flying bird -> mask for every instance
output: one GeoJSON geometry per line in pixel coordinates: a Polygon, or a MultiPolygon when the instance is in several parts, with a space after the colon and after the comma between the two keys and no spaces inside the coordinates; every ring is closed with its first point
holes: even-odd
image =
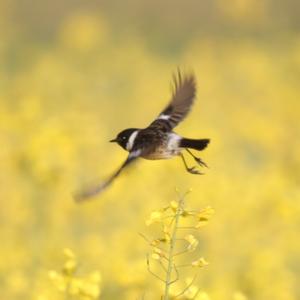
{"type": "Polygon", "coordinates": [[[122,131],[113,139],[109,142],[116,143],[124,149],[129,152],[126,160],[116,172],[105,181],[98,185],[85,190],[75,195],[75,200],[80,201],[85,200],[101,192],[110,185],[117,176],[121,173],[123,169],[131,164],[139,157],[150,160],[167,159],[177,156],[181,157],[186,170],[190,173],[195,174],[203,174],[195,166],[189,167],[182,153],[183,150],[186,150],[200,166],[208,167],[201,159],[193,154],[190,149],[200,151],[206,148],[210,141],[209,139],[192,139],[183,137],[172,131],[188,114],[194,102],[196,94],[196,87],[195,78],[193,74],[184,75],[184,77],[179,70],[173,77],[173,91],[171,99],[167,106],[149,126],[143,129],[135,128],[129,128],[122,131]]]}

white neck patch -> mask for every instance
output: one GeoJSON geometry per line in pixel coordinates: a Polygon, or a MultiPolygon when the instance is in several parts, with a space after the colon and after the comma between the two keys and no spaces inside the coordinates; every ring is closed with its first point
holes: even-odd
{"type": "Polygon", "coordinates": [[[137,130],[133,132],[130,136],[126,145],[126,149],[127,151],[131,151],[132,148],[134,144],[135,139],[139,131],[140,130],[137,130]]]}

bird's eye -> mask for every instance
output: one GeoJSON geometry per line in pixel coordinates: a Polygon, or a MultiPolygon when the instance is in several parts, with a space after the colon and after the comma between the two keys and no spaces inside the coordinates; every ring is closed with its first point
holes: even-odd
{"type": "Polygon", "coordinates": [[[121,138],[124,140],[127,138],[124,136],[121,138]]]}

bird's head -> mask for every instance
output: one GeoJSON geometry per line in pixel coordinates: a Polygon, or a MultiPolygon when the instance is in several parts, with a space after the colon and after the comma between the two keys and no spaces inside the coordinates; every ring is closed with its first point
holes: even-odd
{"type": "MultiPolygon", "coordinates": [[[[122,148],[128,151],[131,150],[132,146],[130,143],[130,138],[135,131],[136,133],[137,129],[135,128],[128,128],[130,129],[126,129],[120,132],[115,139],[110,140],[110,142],[115,142],[119,144],[122,148]]],[[[132,142],[133,144],[133,141],[132,142]]]]}

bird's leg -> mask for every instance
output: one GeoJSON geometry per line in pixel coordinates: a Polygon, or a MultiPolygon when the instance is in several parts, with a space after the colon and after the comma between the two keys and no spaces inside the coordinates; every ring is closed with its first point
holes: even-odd
{"type": "Polygon", "coordinates": [[[202,159],[197,157],[187,148],[184,149],[194,158],[194,159],[198,164],[207,168],[208,168],[208,166],[205,162],[201,160],[202,159]]]}
{"type": "Polygon", "coordinates": [[[182,153],[180,153],[180,155],[182,159],[186,169],[189,173],[203,175],[203,173],[197,170],[195,166],[191,167],[188,167],[188,166],[184,157],[182,153]]]}

